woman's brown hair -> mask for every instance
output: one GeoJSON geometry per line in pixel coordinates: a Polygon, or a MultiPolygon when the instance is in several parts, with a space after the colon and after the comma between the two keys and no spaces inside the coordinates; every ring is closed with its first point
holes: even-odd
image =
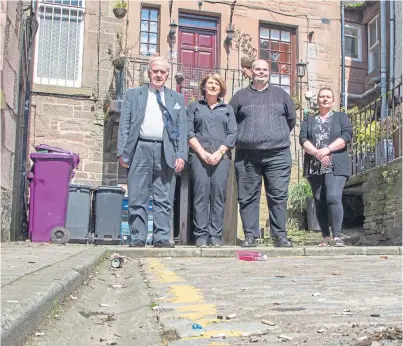
{"type": "Polygon", "coordinates": [[[319,103],[319,96],[322,91],[330,91],[332,93],[333,101],[335,97],[334,98],[334,93],[332,89],[329,87],[324,87],[322,88],[318,91],[317,98],[317,103],[319,103]]]}
{"type": "Polygon", "coordinates": [[[218,96],[219,98],[223,98],[225,96],[227,89],[224,79],[217,73],[211,73],[206,75],[200,80],[199,87],[200,92],[203,96],[204,98],[205,94],[205,90],[204,89],[207,82],[210,78],[218,82],[220,86],[220,93],[218,96]]]}

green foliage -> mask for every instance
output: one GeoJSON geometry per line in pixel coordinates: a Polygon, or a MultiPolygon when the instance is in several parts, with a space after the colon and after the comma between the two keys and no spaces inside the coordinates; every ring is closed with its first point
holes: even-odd
{"type": "Polygon", "coordinates": [[[385,120],[377,120],[374,109],[368,107],[360,111],[357,106],[355,106],[347,111],[347,112],[354,127],[354,142],[356,145],[358,152],[374,152],[376,144],[382,137],[391,136],[401,127],[401,120],[397,111],[396,114],[389,115],[385,120]]]}
{"type": "Polygon", "coordinates": [[[292,99],[294,103],[296,110],[299,110],[301,107],[301,103],[298,97],[297,96],[293,96],[292,99]]]}
{"type": "Polygon", "coordinates": [[[123,1],[119,1],[114,4],[114,8],[119,8],[126,9],[128,5],[126,1],[122,0],[123,1]]]}
{"type": "Polygon", "coordinates": [[[365,5],[365,1],[362,1],[360,2],[357,1],[346,5],[346,8],[354,9],[358,9],[364,7],[365,5]]]}
{"type": "Polygon", "coordinates": [[[306,207],[306,198],[308,197],[312,198],[313,197],[311,188],[309,184],[306,179],[303,179],[302,181],[293,186],[289,192],[289,196],[288,201],[289,207],[294,211],[299,210],[302,212],[306,207]]]}

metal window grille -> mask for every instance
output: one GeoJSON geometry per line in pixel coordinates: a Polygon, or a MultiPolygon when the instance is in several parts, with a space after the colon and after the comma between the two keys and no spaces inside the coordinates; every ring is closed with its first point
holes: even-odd
{"type": "Polygon", "coordinates": [[[42,0],[38,2],[38,14],[39,28],[36,37],[35,67],[34,78],[34,83],[71,87],[81,87],[84,26],[84,12],[85,14],[84,0],[42,0]]]}

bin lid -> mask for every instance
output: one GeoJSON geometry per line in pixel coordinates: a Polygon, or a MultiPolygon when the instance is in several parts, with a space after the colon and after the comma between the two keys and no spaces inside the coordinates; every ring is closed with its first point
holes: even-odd
{"type": "Polygon", "coordinates": [[[49,160],[63,160],[74,162],[74,159],[73,155],[60,153],[31,153],[30,156],[31,160],[35,161],[36,160],[40,159],[49,160]]]}
{"type": "Polygon", "coordinates": [[[119,186],[99,186],[94,189],[94,190],[96,193],[99,192],[104,192],[108,191],[113,192],[118,192],[122,194],[125,194],[126,192],[126,190],[119,186]]]}
{"type": "Polygon", "coordinates": [[[60,153],[72,155],[74,158],[74,168],[75,170],[78,166],[80,161],[79,155],[80,154],[74,153],[71,151],[63,149],[58,147],[53,147],[45,144],[42,144],[35,146],[35,150],[36,148],[37,152],[49,154],[54,153],[60,153]]]}
{"type": "Polygon", "coordinates": [[[70,183],[70,190],[92,190],[92,186],[91,186],[87,184],[70,183]]]}

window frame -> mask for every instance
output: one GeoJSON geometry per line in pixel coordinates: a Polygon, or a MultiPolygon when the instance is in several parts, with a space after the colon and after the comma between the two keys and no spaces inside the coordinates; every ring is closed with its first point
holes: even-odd
{"type": "Polygon", "coordinates": [[[79,6],[69,5],[57,3],[57,0],[39,0],[36,2],[38,26],[38,31],[35,38],[35,52],[34,69],[33,84],[51,85],[65,87],[81,88],[82,84],[84,43],[85,11],[86,0],[79,0],[82,4],[79,6]],[[43,6],[45,11],[47,6],[53,8],[52,18],[54,17],[54,8],[60,8],[61,10],[70,9],[76,10],[81,13],[82,20],[80,25],[78,61],[77,80],[73,80],[54,78],[38,77],[37,71],[38,69],[39,40],[42,27],[41,25],[42,21],[40,17],[40,7],[43,6]]]}
{"type": "MultiPolygon", "coordinates": [[[[144,55],[141,50],[141,46],[142,44],[147,44],[149,50],[150,42],[150,40],[148,36],[148,41],[147,43],[143,43],[141,40],[141,36],[143,32],[146,32],[147,34],[154,33],[154,32],[149,31],[150,27],[150,22],[156,22],[157,24],[157,33],[156,31],[157,36],[156,53],[160,53],[160,46],[161,28],[160,24],[161,20],[161,12],[159,7],[153,7],[155,6],[145,4],[141,6],[140,12],[140,16],[139,41],[139,54],[143,56],[148,56],[148,55],[144,55]],[[147,19],[148,25],[148,31],[144,31],[141,29],[142,17],[141,19],[142,10],[145,10],[143,9],[157,11],[157,20],[153,21],[149,19],[147,19]]],[[[153,54],[155,53],[151,53],[150,55],[153,54]]]]}
{"type": "MultiPolygon", "coordinates": [[[[297,50],[296,28],[292,26],[281,25],[277,25],[265,22],[259,22],[258,31],[258,58],[268,61],[261,57],[261,29],[278,30],[280,31],[280,40],[274,42],[282,42],[287,43],[287,41],[281,41],[281,31],[286,31],[290,33],[290,42],[289,40],[290,48],[289,52],[290,56],[290,74],[289,72],[290,80],[290,96],[295,95],[296,91],[296,79],[297,81],[296,72],[297,50]]],[[[281,77],[281,72],[270,72],[270,80],[272,74],[280,74],[280,79],[281,77]]],[[[281,79],[280,84],[275,84],[269,81],[274,85],[281,87],[281,79]]],[[[271,39],[268,40],[271,41],[271,39]]]]}
{"type": "Polygon", "coordinates": [[[379,37],[379,14],[377,14],[372,20],[368,22],[367,26],[368,52],[368,74],[374,71],[379,68],[378,67],[374,67],[373,64],[373,59],[371,58],[372,54],[375,54],[373,52],[377,47],[378,51],[378,56],[379,54],[379,48],[380,44],[379,37]],[[370,42],[371,37],[370,32],[370,27],[373,22],[375,22],[376,41],[371,47],[370,42]]]}
{"type": "MultiPolygon", "coordinates": [[[[345,24],[345,28],[348,28],[357,30],[357,36],[356,38],[358,42],[358,48],[357,46],[358,52],[357,52],[358,57],[356,58],[347,56],[346,54],[345,58],[350,60],[353,61],[362,62],[362,26],[358,25],[350,24],[345,24]]],[[[346,37],[346,36],[355,38],[354,36],[348,35],[347,36],[345,32],[344,36],[346,37]]]]}

